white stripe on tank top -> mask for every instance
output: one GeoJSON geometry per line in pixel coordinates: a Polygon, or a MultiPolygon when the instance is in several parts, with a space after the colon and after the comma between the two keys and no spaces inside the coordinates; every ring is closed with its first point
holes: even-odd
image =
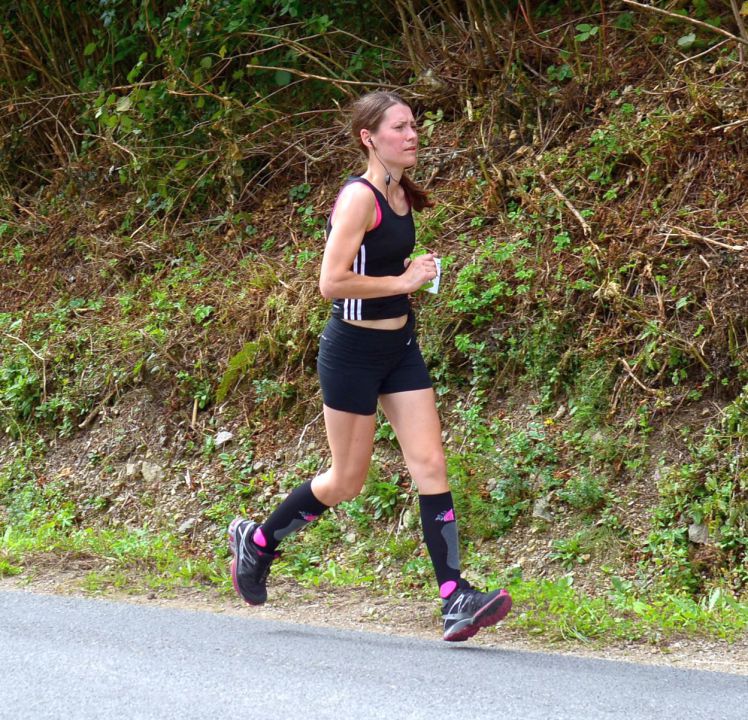
{"type": "MultiPolygon", "coordinates": [[[[344,299],[343,319],[362,320],[362,299],[344,299]]],[[[364,246],[362,245],[354,260],[352,270],[355,274],[365,275],[366,255],[364,246]]]]}
{"type": "MultiPolygon", "coordinates": [[[[362,244],[360,248],[361,263],[360,270],[360,275],[365,275],[366,265],[366,250],[364,245],[362,244]]],[[[362,308],[363,300],[358,298],[358,306],[357,319],[362,321],[362,308]]]]}

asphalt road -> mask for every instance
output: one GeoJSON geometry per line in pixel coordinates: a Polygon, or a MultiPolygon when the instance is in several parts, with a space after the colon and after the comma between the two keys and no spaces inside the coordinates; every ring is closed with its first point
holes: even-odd
{"type": "Polygon", "coordinates": [[[431,641],[255,620],[249,607],[244,617],[12,591],[0,593],[0,718],[9,720],[162,719],[308,720],[433,719],[601,720],[611,718],[630,720],[746,720],[748,716],[748,677],[611,662],[431,641]]]}

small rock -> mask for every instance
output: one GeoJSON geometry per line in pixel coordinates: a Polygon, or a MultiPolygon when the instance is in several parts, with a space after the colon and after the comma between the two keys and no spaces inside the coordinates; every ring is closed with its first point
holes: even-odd
{"type": "Polygon", "coordinates": [[[688,536],[690,541],[696,544],[706,544],[709,539],[709,532],[706,525],[697,523],[692,523],[688,529],[688,536]]]}
{"type": "Polygon", "coordinates": [[[233,439],[233,433],[226,431],[221,431],[216,434],[215,439],[215,444],[216,448],[219,448],[226,444],[233,439]]]}
{"type": "Polygon", "coordinates": [[[130,478],[134,478],[138,476],[141,472],[141,462],[136,462],[132,463],[128,462],[125,467],[125,477],[130,478]]]}
{"type": "Polygon", "coordinates": [[[192,530],[195,526],[197,522],[197,518],[189,518],[181,523],[177,530],[178,534],[185,534],[192,530]]]}
{"type": "Polygon", "coordinates": [[[164,470],[159,465],[147,461],[143,461],[141,467],[141,472],[144,480],[147,482],[157,483],[163,481],[164,477],[164,470]]]}
{"type": "Polygon", "coordinates": [[[261,461],[258,461],[253,464],[252,468],[253,472],[258,472],[263,470],[266,466],[265,462],[261,461]]]}
{"type": "Polygon", "coordinates": [[[551,510],[550,503],[547,498],[539,498],[534,505],[532,515],[535,518],[539,518],[549,522],[553,520],[553,514],[551,510]]]}

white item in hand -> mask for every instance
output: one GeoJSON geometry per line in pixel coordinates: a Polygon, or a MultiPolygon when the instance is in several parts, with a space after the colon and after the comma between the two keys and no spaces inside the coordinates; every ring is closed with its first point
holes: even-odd
{"type": "Polygon", "coordinates": [[[435,278],[431,282],[430,284],[425,287],[426,291],[433,294],[437,294],[439,289],[441,274],[441,258],[434,258],[437,273],[435,278]]]}

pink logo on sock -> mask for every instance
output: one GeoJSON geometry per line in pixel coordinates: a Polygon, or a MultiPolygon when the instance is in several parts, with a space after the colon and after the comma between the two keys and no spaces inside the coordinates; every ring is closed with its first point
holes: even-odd
{"type": "Polygon", "coordinates": [[[445,522],[450,522],[455,521],[455,514],[453,508],[446,511],[441,512],[435,519],[437,521],[445,522]]]}
{"type": "Polygon", "coordinates": [[[303,511],[300,513],[303,519],[307,522],[311,522],[317,519],[319,517],[316,515],[311,515],[313,514],[304,513],[303,511]]]}

